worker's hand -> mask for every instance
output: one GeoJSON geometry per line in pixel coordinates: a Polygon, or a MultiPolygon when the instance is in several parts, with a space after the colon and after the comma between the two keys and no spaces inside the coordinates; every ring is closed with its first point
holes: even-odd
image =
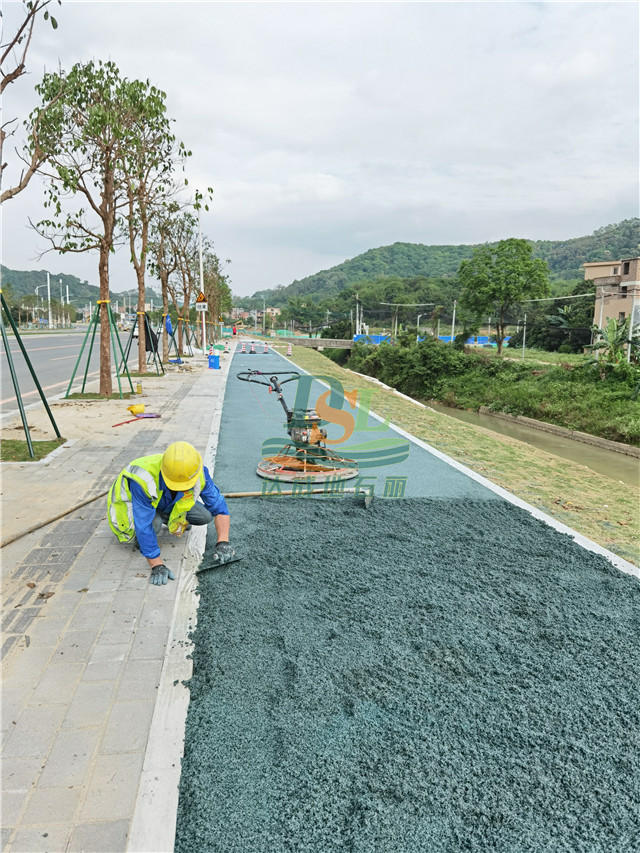
{"type": "Polygon", "coordinates": [[[214,564],[223,565],[233,559],[236,555],[235,551],[230,545],[228,541],[219,541],[216,546],[213,556],[214,564]]]}
{"type": "Polygon", "coordinates": [[[150,577],[150,583],[156,585],[162,585],[166,584],[168,580],[176,580],[173,572],[169,570],[167,566],[163,564],[160,564],[152,567],[152,571],[150,577]]]}

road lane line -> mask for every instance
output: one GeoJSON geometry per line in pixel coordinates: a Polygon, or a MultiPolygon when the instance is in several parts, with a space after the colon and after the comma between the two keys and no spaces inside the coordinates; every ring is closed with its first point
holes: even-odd
{"type": "MultiPolygon", "coordinates": [[[[47,391],[58,387],[68,385],[68,381],[65,380],[42,388],[43,391],[47,391]]],[[[40,396],[37,389],[21,394],[23,399],[29,396],[36,395],[40,396]]],[[[0,404],[4,405],[4,404],[13,400],[17,400],[15,395],[0,401],[0,404]]],[[[88,374],[87,379],[95,376],[99,376],[99,371],[96,371],[88,374]]]]}

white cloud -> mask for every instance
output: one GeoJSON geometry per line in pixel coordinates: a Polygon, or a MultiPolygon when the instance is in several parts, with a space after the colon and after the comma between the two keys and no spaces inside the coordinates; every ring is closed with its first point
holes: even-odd
{"type": "MultiPolygon", "coordinates": [[[[401,241],[466,243],[511,236],[564,240],[637,213],[638,90],[637,6],[623,3],[366,3],[66,2],[58,9],[59,29],[39,27],[29,59],[31,77],[12,86],[5,99],[5,115],[24,114],[33,104],[32,88],[43,68],[95,58],[112,58],[127,77],[148,78],[165,92],[176,133],[194,153],[186,168],[193,187],[215,186],[212,210],[202,221],[223,257],[230,257],[233,286],[238,293],[287,282],[377,245],[401,241]]],[[[25,269],[34,255],[35,237],[25,226],[28,215],[38,219],[43,195],[35,183],[4,210],[4,264],[25,269]]],[[[66,256],[57,262],[95,282],[96,258],[66,256]]],[[[16,21],[22,4],[5,2],[5,31],[16,21]]],[[[130,286],[126,259],[117,261],[118,284],[130,286]]]]}

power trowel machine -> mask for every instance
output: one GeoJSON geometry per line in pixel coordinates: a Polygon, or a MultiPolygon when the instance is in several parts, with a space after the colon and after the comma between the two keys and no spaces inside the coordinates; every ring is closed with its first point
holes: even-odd
{"type": "Polygon", "coordinates": [[[261,478],[290,482],[303,481],[309,483],[323,483],[328,480],[336,481],[354,479],[358,474],[358,466],[356,461],[339,455],[326,447],[327,431],[321,427],[326,422],[322,420],[314,409],[290,409],[284,398],[282,387],[285,383],[298,381],[301,377],[297,371],[283,371],[276,375],[269,375],[257,369],[238,373],[237,378],[243,381],[267,386],[270,394],[274,391],[286,414],[286,427],[290,440],[286,445],[273,456],[265,456],[257,466],[257,473],[261,478]]]}

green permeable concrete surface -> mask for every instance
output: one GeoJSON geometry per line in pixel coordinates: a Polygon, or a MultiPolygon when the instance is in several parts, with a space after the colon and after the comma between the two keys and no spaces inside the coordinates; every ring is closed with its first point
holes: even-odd
{"type": "MultiPolygon", "coordinates": [[[[235,853],[330,853],[337,851],[400,853],[607,851],[634,851],[640,846],[640,777],[638,773],[640,584],[522,510],[486,492],[481,496],[376,500],[365,510],[352,498],[283,498],[235,500],[232,505],[233,544],[243,555],[243,562],[202,574],[175,850],[235,853]]],[[[220,452],[228,438],[222,429],[220,452]]]]}
{"type": "MultiPolygon", "coordinates": [[[[325,426],[330,440],[338,440],[329,447],[343,456],[358,455],[361,479],[357,486],[367,489],[373,488],[376,495],[383,496],[386,492],[407,497],[437,497],[445,499],[467,496],[501,500],[482,486],[371,416],[366,405],[353,408],[341,395],[336,398],[342,409],[343,425],[331,423],[325,426]],[[342,441],[346,427],[353,430],[347,439],[342,441]]],[[[294,366],[275,354],[235,354],[226,387],[215,466],[215,482],[223,492],[262,491],[264,482],[255,472],[264,450],[273,455],[289,441],[285,426],[285,414],[275,394],[262,385],[237,380],[237,373],[249,370],[265,371],[266,377],[283,371],[296,370],[294,366]]],[[[303,408],[314,408],[328,389],[319,382],[313,381],[307,394],[302,396],[303,408]]],[[[292,409],[296,401],[296,382],[282,385],[287,405],[292,409]]],[[[353,488],[357,481],[346,482],[346,488],[353,488]]],[[[375,412],[375,393],[369,407],[375,412]]],[[[325,403],[334,405],[330,397],[325,403]]],[[[292,488],[285,484],[283,490],[292,488]]]]}

